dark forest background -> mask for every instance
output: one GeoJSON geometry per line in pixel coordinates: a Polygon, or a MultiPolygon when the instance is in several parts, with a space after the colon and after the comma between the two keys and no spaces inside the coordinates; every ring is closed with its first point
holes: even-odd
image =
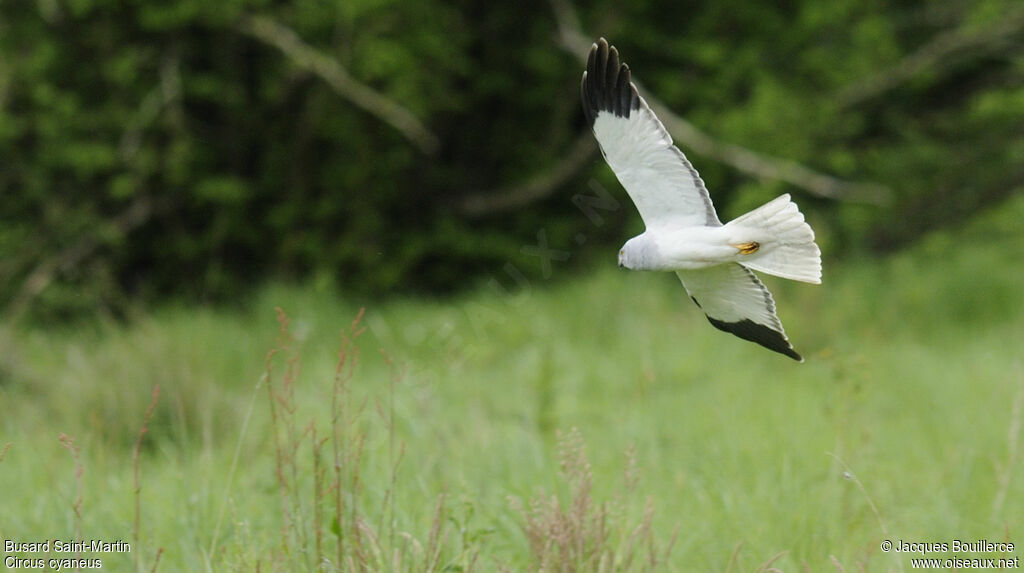
{"type": "Polygon", "coordinates": [[[639,219],[599,154],[581,114],[577,89],[590,42],[603,35],[619,48],[646,96],[703,176],[724,219],[790,191],[813,222],[828,257],[889,253],[906,247],[930,231],[962,224],[1021,190],[1024,183],[1024,5],[1015,0],[924,2],[862,0],[573,2],[492,3],[457,1],[344,0],[340,2],[39,0],[0,3],[0,301],[9,316],[65,317],[98,310],[118,314],[133,301],[229,301],[267,279],[314,280],[360,296],[454,293],[512,265],[529,278],[549,271],[523,249],[542,240],[573,255],[561,265],[578,270],[615,260],[609,252],[639,228],[639,219]],[[616,201],[629,209],[605,212],[616,201]]]}

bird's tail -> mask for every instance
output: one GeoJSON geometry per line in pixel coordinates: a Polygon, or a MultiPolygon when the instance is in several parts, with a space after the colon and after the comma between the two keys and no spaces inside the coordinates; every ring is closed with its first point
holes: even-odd
{"type": "Polygon", "coordinates": [[[821,283],[821,263],[820,250],[814,241],[814,233],[795,203],[791,199],[789,193],[783,195],[729,222],[726,226],[732,230],[731,235],[741,241],[736,246],[742,255],[738,262],[752,269],[784,278],[811,283],[821,283]]]}

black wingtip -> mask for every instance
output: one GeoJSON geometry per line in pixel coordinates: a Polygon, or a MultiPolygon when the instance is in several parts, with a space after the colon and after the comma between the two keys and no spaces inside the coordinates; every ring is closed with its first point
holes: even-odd
{"type": "Polygon", "coordinates": [[[593,44],[589,53],[587,67],[581,83],[581,96],[585,116],[592,126],[599,112],[609,112],[620,117],[629,117],[631,111],[639,108],[639,96],[632,82],[629,68],[625,63],[621,63],[617,49],[609,44],[603,36],[593,44]]]}
{"type": "Polygon", "coordinates": [[[792,346],[783,334],[766,326],[759,324],[747,319],[736,322],[728,322],[717,320],[708,316],[709,322],[717,328],[749,341],[754,342],[774,351],[785,355],[799,362],[804,362],[803,357],[794,350],[792,346]]]}

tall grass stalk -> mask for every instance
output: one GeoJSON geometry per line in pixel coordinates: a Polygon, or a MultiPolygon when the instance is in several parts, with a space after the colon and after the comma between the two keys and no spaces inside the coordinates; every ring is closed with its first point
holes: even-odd
{"type": "MultiPolygon", "coordinates": [[[[667,562],[678,533],[678,527],[662,550],[657,546],[652,525],[654,506],[652,499],[647,500],[642,518],[635,526],[614,526],[624,522],[626,516],[620,515],[624,499],[597,503],[593,497],[593,478],[590,464],[586,456],[584,439],[578,429],[572,428],[568,433],[556,432],[561,459],[561,473],[569,488],[569,498],[563,502],[557,495],[549,495],[541,491],[525,505],[516,498],[509,499],[512,507],[520,516],[522,529],[527,538],[533,558],[533,568],[538,571],[589,572],[639,570],[652,570],[667,562]],[[644,563],[634,563],[635,554],[646,548],[644,563]]],[[[624,495],[631,495],[636,482],[635,465],[627,461],[624,495]]]]}
{"type": "Polygon", "coordinates": [[[300,365],[298,351],[291,348],[294,339],[289,330],[289,319],[282,309],[276,308],[276,312],[279,325],[279,334],[275,347],[269,351],[266,359],[267,385],[272,432],[274,437],[275,469],[281,506],[282,518],[280,543],[284,555],[289,555],[293,550],[301,552],[307,547],[305,521],[302,515],[302,503],[297,485],[299,473],[297,455],[302,440],[296,426],[295,383],[299,375],[300,365]],[[279,352],[288,354],[280,388],[276,390],[273,381],[273,370],[274,358],[279,352]]]}
{"type": "Polygon", "coordinates": [[[827,454],[843,467],[843,478],[852,481],[858,488],[862,494],[877,522],[882,533],[888,538],[889,532],[879,510],[863,484],[857,476],[845,462],[836,454],[829,452],[827,454]]]}
{"type": "MultiPolygon", "coordinates": [[[[83,479],[84,471],[84,467],[82,463],[79,448],[75,443],[73,438],[65,433],[61,433],[58,438],[62,446],[66,448],[71,454],[74,464],[75,469],[74,473],[76,492],[75,498],[72,505],[74,516],[74,524],[76,547],[80,546],[76,542],[81,542],[83,537],[82,532],[83,479]]],[[[80,552],[76,551],[75,555],[76,559],[80,557],[80,552]]]]}
{"type": "MultiPolygon", "coordinates": [[[[378,401],[377,410],[388,431],[388,448],[390,477],[380,514],[382,520],[385,514],[388,516],[388,545],[394,548],[395,522],[395,507],[394,498],[397,487],[398,470],[405,453],[405,444],[403,440],[399,445],[399,452],[396,459],[395,408],[394,403],[396,386],[405,376],[405,366],[398,366],[382,348],[381,352],[390,372],[387,410],[385,414],[378,401]]],[[[378,523],[378,531],[382,525],[378,523]]]]}
{"type": "MultiPolygon", "coordinates": [[[[132,455],[133,471],[133,481],[134,487],[133,491],[134,503],[133,538],[135,550],[132,555],[136,572],[140,570],[141,537],[140,532],[141,510],[141,498],[140,465],[139,461],[141,448],[144,437],[148,431],[150,421],[159,399],[160,387],[158,383],[153,389],[152,398],[147,409],[134,446],[132,455]]],[[[153,570],[155,570],[163,548],[159,548],[154,561],[153,570]]]]}
{"type": "MultiPolygon", "coordinates": [[[[355,421],[364,409],[365,401],[354,412],[348,408],[352,401],[349,385],[359,358],[359,348],[356,342],[366,329],[360,325],[365,311],[361,309],[348,328],[342,330],[335,370],[332,391],[331,414],[332,449],[334,462],[333,469],[334,514],[331,529],[336,538],[336,563],[344,564],[346,555],[345,536],[340,525],[344,522],[355,523],[355,496],[352,496],[352,506],[346,511],[344,495],[346,491],[357,492],[359,487],[359,466],[364,444],[363,436],[353,431],[355,421]]],[[[352,527],[353,540],[358,540],[358,531],[352,527]]]]}
{"type": "MultiPolygon", "coordinates": [[[[863,496],[875,518],[883,535],[887,538],[890,537],[888,529],[882,517],[881,513],[861,481],[848,465],[836,454],[828,452],[829,456],[842,466],[844,479],[852,481],[858,488],[863,496]]],[[[902,560],[897,560],[898,570],[902,573],[904,569],[902,560]]],[[[838,565],[838,562],[833,555],[829,557],[838,565]]]]}
{"type": "Polygon", "coordinates": [[[991,513],[992,519],[996,519],[1003,509],[1012,478],[1014,469],[1017,465],[1019,453],[1019,438],[1021,430],[1021,420],[1024,409],[1024,370],[1019,361],[1015,363],[1015,372],[1018,379],[1018,390],[1012,403],[1010,419],[1007,431],[1007,450],[1006,461],[1001,465],[997,463],[997,488],[993,500],[991,513]]]}
{"type": "MultiPolygon", "coordinates": [[[[429,536],[425,544],[410,533],[398,530],[396,499],[401,483],[399,470],[405,455],[405,443],[396,434],[396,393],[406,371],[384,355],[390,374],[386,401],[375,400],[376,418],[387,431],[387,484],[374,511],[366,512],[367,493],[364,489],[363,474],[368,433],[375,425],[362,426],[366,422],[368,397],[355,400],[350,383],[359,359],[357,340],[363,332],[361,311],[342,333],[333,379],[329,432],[323,432],[315,416],[306,424],[299,424],[296,388],[301,370],[299,351],[295,349],[287,315],[278,308],[279,333],[275,347],[268,353],[266,365],[271,427],[274,438],[274,464],[282,514],[280,554],[273,558],[276,568],[328,571],[439,571],[447,537],[445,495],[439,495],[434,509],[429,536]],[[285,366],[279,382],[273,371],[275,359],[284,356],[285,366]],[[329,534],[335,536],[334,551],[329,551],[329,534]]],[[[460,570],[472,571],[472,566],[460,570]]]]}
{"type": "Polygon", "coordinates": [[[247,432],[261,385],[265,383],[268,375],[264,373],[256,383],[245,415],[242,421],[242,425],[235,447],[225,483],[224,492],[221,498],[221,503],[207,555],[208,567],[217,551],[220,531],[229,501],[233,490],[232,485],[239,461],[243,442],[247,432]]]}

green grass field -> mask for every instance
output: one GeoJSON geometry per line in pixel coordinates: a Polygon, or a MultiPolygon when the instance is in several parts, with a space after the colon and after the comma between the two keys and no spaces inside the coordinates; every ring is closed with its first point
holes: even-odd
{"type": "MultiPolygon", "coordinates": [[[[940,542],[987,540],[1024,544],[1024,295],[1023,201],[1018,200],[966,228],[925,239],[911,251],[883,260],[825,261],[825,283],[819,287],[769,279],[790,338],[807,359],[802,365],[711,328],[671,275],[631,273],[608,267],[578,279],[481,289],[453,300],[399,300],[369,307],[354,330],[359,304],[327,288],[270,286],[245,304],[244,311],[170,306],[145,313],[126,325],[92,322],[51,329],[26,327],[13,334],[13,352],[1,362],[0,539],[30,542],[48,539],[126,541],[131,553],[89,554],[111,570],[236,570],[583,571],[599,570],[736,571],[906,571],[914,554],[881,551],[881,541],[940,542]],[[160,392],[145,435],[138,441],[156,385],[160,392]],[[288,314],[287,334],[281,332],[274,307],[288,314]]],[[[984,557],[1024,557],[1019,549],[984,557]]]]}

